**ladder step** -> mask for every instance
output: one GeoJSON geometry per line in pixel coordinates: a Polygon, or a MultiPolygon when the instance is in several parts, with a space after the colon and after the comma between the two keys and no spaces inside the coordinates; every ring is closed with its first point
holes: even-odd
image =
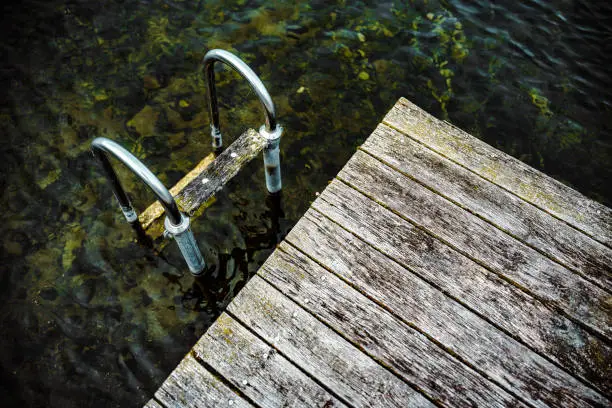
{"type": "MultiPolygon", "coordinates": [[[[202,211],[213,203],[214,194],[232,179],[240,170],[260,153],[267,144],[267,140],[253,129],[249,129],[220,154],[215,158],[213,152],[207,156],[175,185],[169,190],[177,202],[180,211],[192,217],[199,215],[202,211]]],[[[147,234],[154,239],[159,238],[164,232],[163,222],[164,209],[158,201],[157,201],[152,204],[139,216],[139,220],[147,234]]]]}

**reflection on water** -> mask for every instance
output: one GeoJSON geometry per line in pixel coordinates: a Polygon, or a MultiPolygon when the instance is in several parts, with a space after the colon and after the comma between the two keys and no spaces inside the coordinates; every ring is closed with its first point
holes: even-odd
{"type": "MultiPolygon", "coordinates": [[[[272,251],[274,247],[397,99],[403,95],[429,111],[608,205],[612,202],[610,129],[611,89],[605,65],[605,41],[611,37],[610,6],[573,1],[524,1],[502,6],[485,1],[314,1],[304,2],[244,0],[188,2],[183,0],[82,2],[78,0],[39,2],[31,0],[4,8],[1,122],[2,258],[0,322],[2,329],[2,392],[8,405],[71,407],[94,406],[140,406],[272,251]],[[101,173],[91,158],[88,145],[96,135],[115,139],[144,161],[169,187],[210,151],[204,82],[198,66],[204,54],[210,48],[222,48],[237,53],[259,73],[273,97],[286,132],[282,143],[284,186],[282,207],[266,196],[261,162],[253,162],[218,196],[215,204],[192,225],[212,270],[207,279],[195,280],[185,269],[175,245],[157,251],[135,243],[135,234],[124,222],[101,173]]],[[[228,139],[262,123],[263,115],[251,90],[232,72],[218,73],[222,121],[228,139]]],[[[153,198],[126,172],[121,174],[137,208],[144,209],[153,198]]]]}

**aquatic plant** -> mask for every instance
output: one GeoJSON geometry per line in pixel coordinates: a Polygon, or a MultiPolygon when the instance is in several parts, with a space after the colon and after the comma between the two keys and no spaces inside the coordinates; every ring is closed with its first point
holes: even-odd
{"type": "Polygon", "coordinates": [[[171,40],[167,32],[169,24],[168,17],[155,17],[150,19],[147,23],[148,27],[147,31],[148,47],[151,53],[155,53],[159,51],[166,54],[170,54],[172,51],[172,47],[176,44],[176,40],[171,40]]]}
{"type": "Polygon", "coordinates": [[[532,104],[538,108],[540,115],[546,118],[550,118],[553,114],[549,107],[549,100],[544,96],[541,93],[537,88],[530,88],[528,91],[532,104]]]}

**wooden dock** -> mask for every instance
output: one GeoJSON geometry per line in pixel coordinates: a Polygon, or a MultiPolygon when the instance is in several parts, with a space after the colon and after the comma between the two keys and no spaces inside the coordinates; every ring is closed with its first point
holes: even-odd
{"type": "Polygon", "coordinates": [[[147,407],[474,407],[612,406],[611,358],[612,282],[612,211],[573,190],[401,99],[320,196],[256,274],[147,403],[147,407]]]}

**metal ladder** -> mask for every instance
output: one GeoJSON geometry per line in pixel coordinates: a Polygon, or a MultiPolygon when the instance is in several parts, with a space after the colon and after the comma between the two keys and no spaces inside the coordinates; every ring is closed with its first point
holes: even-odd
{"type": "MultiPolygon", "coordinates": [[[[123,164],[151,189],[164,208],[166,216],[164,221],[165,235],[174,238],[189,269],[194,276],[201,276],[204,272],[206,264],[190,227],[190,217],[180,212],[175,200],[163,183],[136,157],[116,142],[103,137],[97,137],[92,143],[91,147],[93,155],[102,167],[126,220],[133,226],[141,226],[138,217],[109,159],[110,154],[123,164]]],[[[236,56],[224,50],[215,49],[207,52],[203,60],[203,64],[207,82],[210,113],[212,120],[211,126],[212,146],[217,152],[222,149],[222,135],[220,129],[218,102],[215,83],[214,65],[217,61],[228,65],[246,79],[259,98],[265,111],[265,123],[258,132],[267,140],[263,154],[267,190],[273,194],[278,193],[282,187],[279,150],[282,128],[277,122],[274,104],[267,90],[260,79],[249,66],[236,56]]]]}

